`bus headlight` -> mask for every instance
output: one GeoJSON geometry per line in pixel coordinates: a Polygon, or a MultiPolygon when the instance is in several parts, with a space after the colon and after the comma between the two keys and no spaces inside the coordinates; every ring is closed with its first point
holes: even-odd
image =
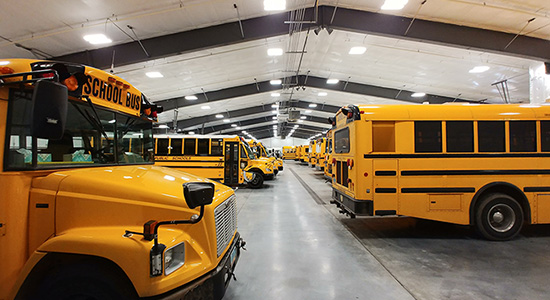
{"type": "Polygon", "coordinates": [[[185,259],[185,246],[184,242],[170,248],[165,251],[164,256],[165,275],[169,275],[184,265],[185,259]]]}
{"type": "Polygon", "coordinates": [[[266,166],[266,170],[267,172],[271,172],[273,170],[271,168],[267,167],[266,166]]]}

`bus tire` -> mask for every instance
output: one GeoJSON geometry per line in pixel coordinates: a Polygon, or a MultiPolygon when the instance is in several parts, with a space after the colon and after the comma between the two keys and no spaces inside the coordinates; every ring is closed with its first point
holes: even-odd
{"type": "Polygon", "coordinates": [[[494,193],[488,195],[482,199],[476,209],[475,224],[476,230],[486,239],[497,241],[503,241],[512,239],[519,233],[522,227],[524,218],[522,209],[520,205],[515,199],[508,195],[500,193],[494,193]]]}
{"type": "Polygon", "coordinates": [[[252,175],[253,175],[251,180],[248,183],[248,184],[251,188],[256,189],[262,187],[264,180],[262,174],[256,171],[251,171],[252,175]]]}
{"type": "Polygon", "coordinates": [[[138,296],[130,282],[123,274],[119,274],[101,264],[87,262],[57,267],[52,270],[45,279],[38,287],[35,294],[31,299],[42,299],[49,300],[60,299],[75,300],[79,299],[94,300],[128,300],[137,299],[138,296]]]}

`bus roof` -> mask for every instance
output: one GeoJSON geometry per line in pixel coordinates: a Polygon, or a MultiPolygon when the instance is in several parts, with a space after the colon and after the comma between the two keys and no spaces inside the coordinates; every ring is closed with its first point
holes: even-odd
{"type": "MultiPolygon", "coordinates": [[[[515,120],[550,119],[550,103],[537,105],[533,104],[482,104],[460,103],[452,104],[404,105],[359,105],[358,107],[363,119],[372,120],[449,120],[515,120]]],[[[341,110],[336,115],[342,115],[341,110]]]]}
{"type": "Polygon", "coordinates": [[[239,135],[202,135],[196,134],[198,135],[180,134],[155,134],[154,137],[157,138],[194,138],[215,139],[239,139],[239,135]]]}

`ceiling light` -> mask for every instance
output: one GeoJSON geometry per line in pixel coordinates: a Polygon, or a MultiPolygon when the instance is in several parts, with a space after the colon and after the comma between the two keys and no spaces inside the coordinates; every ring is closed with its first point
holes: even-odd
{"type": "Polygon", "coordinates": [[[86,35],[82,38],[88,42],[95,45],[98,44],[104,44],[113,43],[111,42],[113,41],[103,34],[93,34],[89,35],[86,35]]]}
{"type": "Polygon", "coordinates": [[[357,55],[364,54],[366,51],[366,47],[358,46],[359,47],[354,47],[350,48],[349,53],[351,55],[357,55]]]}
{"type": "Polygon", "coordinates": [[[383,10],[399,10],[403,8],[407,4],[408,0],[385,0],[385,1],[382,7],[380,8],[383,10]]]}
{"type": "Polygon", "coordinates": [[[244,134],[247,134],[247,132],[243,130],[244,131],[240,131],[244,134]]]}
{"type": "Polygon", "coordinates": [[[270,84],[273,85],[279,85],[283,82],[279,79],[274,79],[276,80],[270,80],[270,84]]]}
{"type": "Polygon", "coordinates": [[[277,110],[273,110],[272,112],[273,114],[277,114],[278,113],[277,110]]]}
{"type": "Polygon", "coordinates": [[[228,123],[232,121],[229,119],[224,119],[223,121],[224,123],[228,123]]]}
{"type": "Polygon", "coordinates": [[[164,124],[163,125],[159,125],[158,128],[163,129],[167,129],[170,127],[164,124]]]}
{"type": "Polygon", "coordinates": [[[219,118],[223,118],[225,117],[221,114],[216,114],[216,116],[214,117],[219,118]]]}
{"type": "MultiPolygon", "coordinates": [[[[235,124],[231,124],[231,127],[237,127],[237,125],[235,124]]],[[[225,120],[224,119],[224,121],[225,121],[225,120]]]]}
{"type": "Polygon", "coordinates": [[[318,104],[312,103],[308,105],[310,106],[309,107],[313,108],[318,106],[316,105],[318,104]]]}
{"type": "Polygon", "coordinates": [[[267,11],[285,10],[286,8],[286,0],[264,0],[264,10],[267,11]]]}
{"type": "Polygon", "coordinates": [[[303,120],[298,120],[299,123],[303,123],[303,120]]]}
{"type": "Polygon", "coordinates": [[[337,79],[328,79],[326,83],[329,84],[336,84],[340,81],[337,79]]]}
{"type": "Polygon", "coordinates": [[[305,116],[301,116],[300,119],[304,120],[308,117],[305,116]]]}
{"type": "Polygon", "coordinates": [[[272,123],[277,123],[277,120],[273,120],[272,123]]]}
{"type": "Polygon", "coordinates": [[[236,130],[241,130],[241,127],[236,127],[236,130]]]}
{"type": "Polygon", "coordinates": [[[318,96],[324,97],[322,96],[326,96],[329,95],[325,92],[320,92],[319,91],[318,96]]]}
{"type": "Polygon", "coordinates": [[[199,99],[197,97],[193,95],[188,95],[190,96],[185,96],[185,99],[188,100],[195,100],[199,99]]]}
{"type": "Polygon", "coordinates": [[[147,72],[146,75],[147,77],[152,78],[160,78],[165,77],[159,72],[147,72]]]}
{"type": "MultiPolygon", "coordinates": [[[[112,124],[116,122],[116,120],[114,119],[107,122],[110,124],[112,124]]],[[[160,126],[159,127],[160,129],[160,126]]]]}
{"type": "Polygon", "coordinates": [[[308,114],[312,113],[312,110],[306,110],[305,113],[308,114]]]}
{"type": "Polygon", "coordinates": [[[275,120],[278,118],[275,116],[273,116],[272,119],[275,120]]]}
{"type": "Polygon", "coordinates": [[[482,73],[490,69],[490,67],[486,66],[477,66],[475,67],[470,70],[469,69],[469,73],[482,73]]]}
{"type": "Polygon", "coordinates": [[[201,106],[201,109],[206,110],[211,109],[211,107],[207,105],[203,106],[201,106]]]}
{"type": "Polygon", "coordinates": [[[295,125],[294,128],[298,128],[299,126],[300,125],[295,125]]]}
{"type": "Polygon", "coordinates": [[[418,92],[416,92],[412,94],[411,97],[418,98],[426,96],[426,93],[418,92]]]}
{"type": "Polygon", "coordinates": [[[280,93],[271,93],[271,97],[279,97],[280,95],[280,93]]]}
{"type": "Polygon", "coordinates": [[[188,134],[192,135],[196,133],[194,131],[190,131],[189,130],[188,134]]]}
{"type": "Polygon", "coordinates": [[[268,57],[269,56],[279,56],[283,55],[283,49],[279,48],[271,48],[267,50],[268,57]]]}

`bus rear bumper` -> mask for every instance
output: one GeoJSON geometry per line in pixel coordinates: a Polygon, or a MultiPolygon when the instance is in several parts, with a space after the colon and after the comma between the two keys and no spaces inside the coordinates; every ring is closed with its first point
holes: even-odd
{"type": "Polygon", "coordinates": [[[238,232],[237,232],[231,245],[221,261],[215,269],[199,278],[174,290],[158,296],[143,298],[139,298],[142,300],[178,300],[186,298],[188,296],[199,296],[195,299],[201,299],[203,295],[213,294],[213,299],[217,300],[222,299],[229,284],[232,278],[235,278],[234,273],[235,268],[239,259],[241,250],[246,244],[238,232]]]}
{"type": "Polygon", "coordinates": [[[332,193],[332,199],[331,203],[335,205],[343,211],[340,212],[348,214],[352,217],[359,216],[373,216],[373,202],[370,200],[357,200],[348,196],[341,192],[333,188],[332,193]]]}

